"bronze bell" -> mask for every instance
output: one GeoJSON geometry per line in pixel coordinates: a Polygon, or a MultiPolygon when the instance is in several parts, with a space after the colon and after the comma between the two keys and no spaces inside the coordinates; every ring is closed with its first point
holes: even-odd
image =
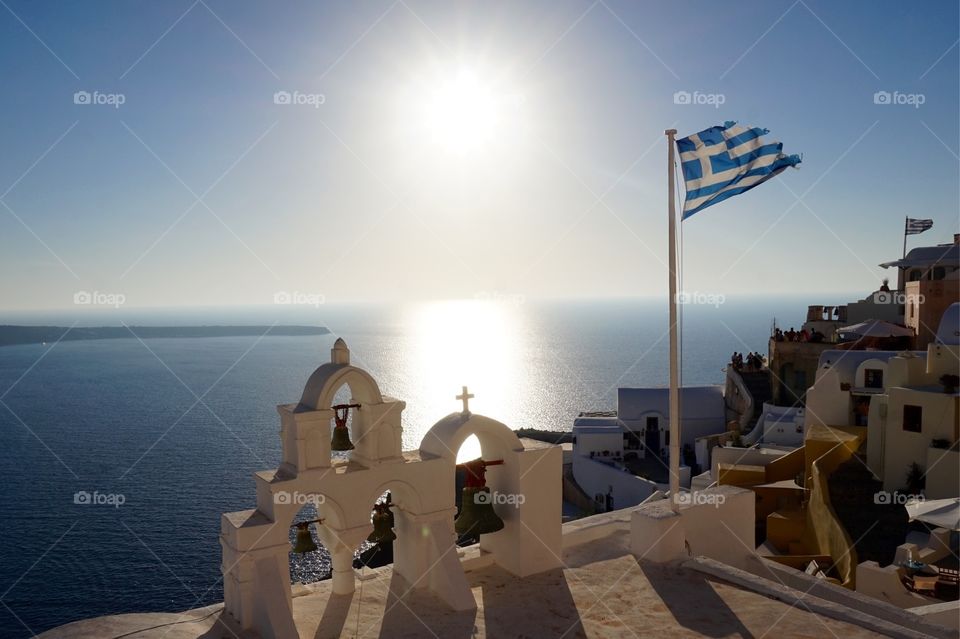
{"type": "Polygon", "coordinates": [[[492,503],[492,497],[489,487],[468,487],[463,488],[460,514],[455,521],[455,530],[460,536],[473,537],[498,531],[504,528],[504,523],[494,510],[492,503]]]}
{"type": "Polygon", "coordinates": [[[302,522],[295,524],[297,530],[296,537],[293,547],[293,552],[299,554],[316,551],[318,548],[312,537],[310,526],[310,522],[302,522]]]}
{"type": "Polygon", "coordinates": [[[354,446],[350,438],[347,423],[350,408],[360,408],[360,404],[343,404],[333,406],[335,421],[331,443],[331,451],[346,451],[353,450],[354,446]]]}
{"type": "Polygon", "coordinates": [[[397,537],[395,533],[392,529],[392,515],[387,504],[376,504],[372,520],[374,529],[367,538],[367,541],[373,543],[386,543],[394,541],[397,537]]]}
{"type": "Polygon", "coordinates": [[[333,428],[333,434],[331,442],[331,450],[336,451],[346,451],[353,450],[354,446],[350,438],[348,428],[345,426],[342,427],[338,425],[333,428]]]}

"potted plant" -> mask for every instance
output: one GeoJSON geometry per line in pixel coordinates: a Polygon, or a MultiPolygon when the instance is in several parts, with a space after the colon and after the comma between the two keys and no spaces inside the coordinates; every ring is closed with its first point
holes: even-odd
{"type": "Polygon", "coordinates": [[[960,376],[953,374],[944,374],[938,379],[943,385],[945,394],[953,394],[957,392],[957,388],[960,383],[960,376]]]}
{"type": "Polygon", "coordinates": [[[925,486],[925,472],[916,462],[912,462],[908,467],[906,477],[906,492],[916,495],[921,493],[925,486]]]}

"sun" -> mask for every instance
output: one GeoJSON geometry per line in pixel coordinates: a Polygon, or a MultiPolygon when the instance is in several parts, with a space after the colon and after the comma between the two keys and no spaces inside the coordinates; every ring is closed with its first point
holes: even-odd
{"type": "Polygon", "coordinates": [[[453,77],[441,82],[427,94],[424,102],[423,123],[428,137],[431,142],[455,154],[468,154],[488,145],[495,137],[503,113],[504,99],[497,95],[489,84],[485,84],[472,69],[460,68],[453,77]]]}

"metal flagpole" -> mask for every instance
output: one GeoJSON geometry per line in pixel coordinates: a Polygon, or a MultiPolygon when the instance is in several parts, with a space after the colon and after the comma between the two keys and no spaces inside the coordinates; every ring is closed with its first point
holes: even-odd
{"type": "Polygon", "coordinates": [[[906,252],[907,235],[909,218],[907,215],[905,218],[904,234],[902,259],[905,258],[906,252]]]}
{"type": "MultiPolygon", "coordinates": [[[[906,277],[906,269],[901,265],[898,270],[900,275],[897,290],[900,291],[905,291],[906,277]]],[[[907,236],[909,216],[905,216],[905,218],[902,260],[905,259],[906,252],[907,236]]]]}
{"type": "Polygon", "coordinates": [[[669,434],[670,440],[669,451],[670,493],[671,507],[674,512],[679,512],[679,467],[680,439],[679,435],[678,334],[677,309],[677,254],[676,231],[674,159],[676,129],[668,129],[664,131],[668,139],[668,194],[669,210],[668,214],[669,292],[669,350],[670,364],[669,377],[670,381],[669,398],[669,434]]]}

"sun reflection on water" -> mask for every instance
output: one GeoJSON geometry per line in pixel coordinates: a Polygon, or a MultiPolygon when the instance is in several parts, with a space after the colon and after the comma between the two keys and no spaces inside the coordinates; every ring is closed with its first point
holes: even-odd
{"type": "MultiPolygon", "coordinates": [[[[408,309],[406,321],[414,338],[414,361],[409,363],[413,378],[419,387],[417,396],[430,398],[418,413],[438,417],[463,409],[456,397],[464,385],[469,386],[469,392],[476,395],[469,403],[470,411],[503,421],[512,427],[510,416],[516,414],[519,403],[517,390],[522,372],[522,341],[525,329],[523,317],[516,304],[484,300],[460,300],[428,303],[408,309]]],[[[459,462],[480,456],[479,441],[473,436],[464,443],[458,455],[459,462]]]]}

